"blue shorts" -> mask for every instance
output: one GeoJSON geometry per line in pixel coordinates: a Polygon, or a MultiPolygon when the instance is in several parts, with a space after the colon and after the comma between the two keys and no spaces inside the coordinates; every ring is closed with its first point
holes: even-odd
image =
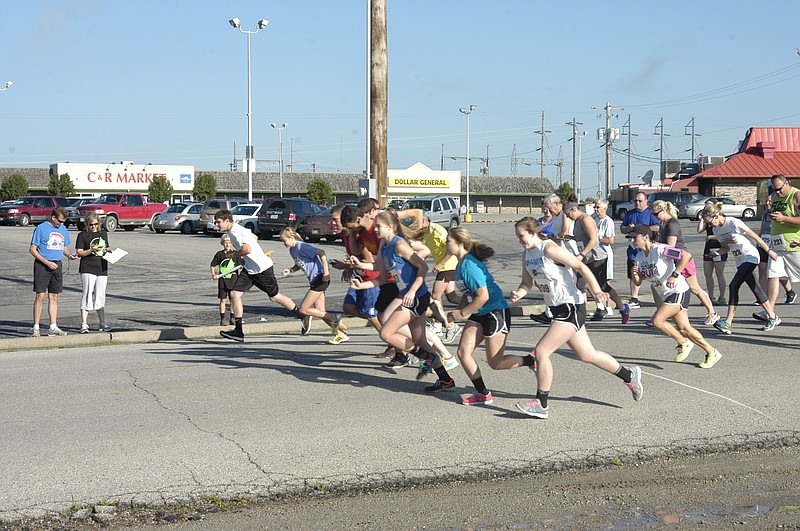
{"type": "Polygon", "coordinates": [[[377,317],[378,313],[375,307],[379,293],[380,287],[372,288],[358,290],[349,288],[342,304],[355,306],[360,315],[367,318],[377,317]]]}

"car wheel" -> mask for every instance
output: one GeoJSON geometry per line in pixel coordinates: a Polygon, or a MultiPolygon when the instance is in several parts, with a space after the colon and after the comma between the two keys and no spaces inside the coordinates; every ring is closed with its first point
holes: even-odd
{"type": "Polygon", "coordinates": [[[148,225],[148,228],[152,231],[156,230],[155,229],[155,225],[156,219],[157,218],[159,214],[157,213],[152,215],[150,221],[148,225]]]}
{"type": "Polygon", "coordinates": [[[460,219],[456,218],[451,219],[448,229],[449,228],[454,228],[459,226],[459,220],[460,219]]]}
{"type": "Polygon", "coordinates": [[[180,232],[183,234],[190,234],[193,232],[192,225],[191,221],[184,221],[180,226],[180,232]]]}
{"type": "Polygon", "coordinates": [[[108,216],[105,220],[105,230],[110,233],[115,232],[118,226],[118,220],[113,216],[108,216]]]}
{"type": "Polygon", "coordinates": [[[628,211],[627,210],[627,209],[622,208],[617,211],[617,216],[619,220],[624,219],[624,218],[628,211]]]}
{"type": "Polygon", "coordinates": [[[746,219],[753,219],[755,216],[755,211],[751,209],[745,209],[743,212],[743,218],[746,219]]]}
{"type": "Polygon", "coordinates": [[[251,223],[247,223],[245,226],[245,227],[255,234],[256,230],[255,226],[251,223]]]}
{"type": "Polygon", "coordinates": [[[83,231],[85,228],[85,224],[81,222],[78,222],[76,225],[78,231],[83,231]]]}
{"type": "Polygon", "coordinates": [[[31,222],[31,217],[27,214],[22,214],[19,219],[19,225],[23,227],[29,226],[31,222]]]}
{"type": "Polygon", "coordinates": [[[161,229],[155,229],[155,232],[159,234],[161,234],[165,233],[165,230],[161,229]]]}

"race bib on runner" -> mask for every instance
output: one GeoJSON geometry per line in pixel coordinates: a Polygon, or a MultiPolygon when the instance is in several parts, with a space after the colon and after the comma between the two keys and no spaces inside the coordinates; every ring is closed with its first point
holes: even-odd
{"type": "Polygon", "coordinates": [[[781,251],[786,249],[786,244],[783,235],[773,235],[771,239],[772,247],[775,250],[781,251]]]}

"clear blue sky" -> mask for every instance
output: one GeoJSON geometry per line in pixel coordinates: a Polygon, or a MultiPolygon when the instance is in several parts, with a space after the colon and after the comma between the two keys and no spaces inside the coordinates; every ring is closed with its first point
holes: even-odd
{"type": "MultiPolygon", "coordinates": [[[[622,109],[611,125],[619,129],[631,114],[634,153],[633,178],[657,167],[659,139],[653,132],[663,116],[665,139],[664,159],[689,159],[690,142],[683,127],[695,118],[698,151],[710,156],[734,153],[748,126],[800,126],[800,67],[799,2],[780,0],[765,4],[741,1],[685,2],[548,2],[528,0],[388,0],[389,90],[389,167],[402,169],[419,161],[438,170],[442,155],[464,158],[466,152],[466,119],[457,109],[474,103],[479,107],[471,116],[471,156],[484,156],[488,145],[492,175],[510,175],[515,145],[519,159],[518,176],[538,175],[541,111],[545,110],[545,176],[557,180],[559,147],[563,150],[563,177],[570,179],[572,152],[569,122],[574,116],[588,133],[583,142],[583,189],[590,195],[603,152],[595,131],[604,123],[595,109],[608,102],[622,109]]],[[[236,16],[251,30],[262,17],[271,20],[267,28],[252,37],[253,139],[257,159],[278,159],[278,135],[269,122],[289,123],[284,136],[284,157],[298,170],[361,172],[365,165],[367,0],[226,1],[148,0],[129,2],[90,0],[4,0],[0,6],[0,85],[11,79],[15,85],[0,94],[0,167],[42,167],[57,161],[105,162],[125,160],[163,164],[192,164],[198,169],[227,169],[236,143],[238,158],[243,158],[246,142],[246,37],[226,22],[236,16]]],[[[616,182],[627,181],[627,156],[615,153],[616,182]]],[[[447,160],[446,169],[464,169],[464,161],[447,160]]],[[[275,163],[263,163],[258,169],[277,170],[275,163]]],[[[480,161],[472,162],[471,174],[479,172],[480,161]]],[[[627,148],[625,136],[614,147],[627,148]]]]}

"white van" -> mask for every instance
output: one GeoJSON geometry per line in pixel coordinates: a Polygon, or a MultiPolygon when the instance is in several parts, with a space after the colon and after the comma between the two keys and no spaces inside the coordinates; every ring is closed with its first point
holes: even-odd
{"type": "Polygon", "coordinates": [[[431,195],[427,196],[420,196],[407,200],[403,207],[404,210],[409,209],[418,209],[423,210],[426,216],[433,222],[444,226],[448,228],[457,227],[460,223],[460,211],[458,202],[454,197],[442,195],[431,195]]]}

